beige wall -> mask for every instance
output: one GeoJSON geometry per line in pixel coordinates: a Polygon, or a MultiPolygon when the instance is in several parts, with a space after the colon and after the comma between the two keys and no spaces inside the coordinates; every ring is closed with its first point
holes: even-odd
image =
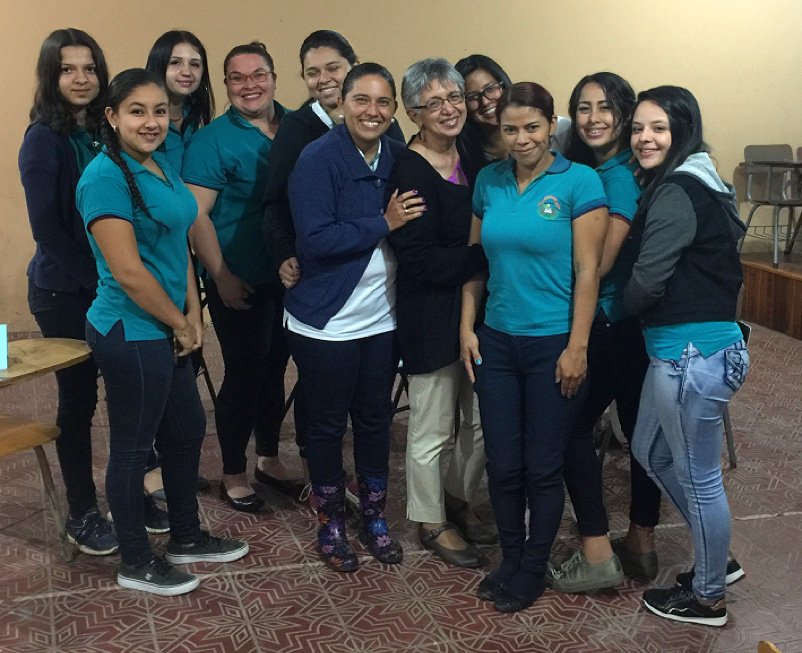
{"type": "MultiPolygon", "coordinates": [[[[11,331],[36,328],[27,310],[25,270],[33,250],[16,161],[33,93],[35,62],[42,39],[55,28],[74,26],[90,32],[104,49],[112,73],[143,64],[154,39],[169,28],[191,29],[206,44],[220,112],[223,108],[221,60],[231,46],[257,38],[265,42],[275,59],[278,76],[277,99],[292,108],[305,99],[296,55],[302,39],[314,29],[333,28],[347,35],[363,61],[375,60],[387,65],[399,79],[408,64],[426,56],[444,56],[453,61],[475,51],[495,57],[515,80],[539,80],[553,93],[560,113],[565,115],[569,91],[584,74],[608,69],[626,77],[636,90],[669,83],[689,87],[701,102],[706,134],[723,177],[731,181],[746,143],[789,143],[802,146],[802,32],[802,2],[795,0],[609,0],[600,3],[587,0],[464,0],[449,3],[420,0],[368,3],[358,0],[325,3],[320,0],[230,0],[226,2],[199,0],[189,3],[142,0],[138,3],[103,0],[30,0],[0,0],[0,40],[6,72],[0,77],[0,105],[5,120],[0,138],[0,323],[7,322],[11,331]]],[[[764,223],[769,216],[758,212],[757,220],[764,223]]]]}

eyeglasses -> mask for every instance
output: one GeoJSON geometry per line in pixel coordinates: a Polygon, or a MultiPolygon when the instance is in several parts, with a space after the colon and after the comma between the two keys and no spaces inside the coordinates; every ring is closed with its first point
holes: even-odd
{"type": "Polygon", "coordinates": [[[457,106],[465,101],[465,94],[460,91],[455,91],[450,93],[449,93],[445,99],[437,97],[430,99],[423,105],[412,107],[414,109],[418,110],[425,109],[432,113],[439,111],[443,106],[446,100],[453,106],[457,106]]]}
{"type": "Polygon", "coordinates": [[[482,97],[483,97],[489,100],[498,100],[503,93],[505,86],[500,83],[491,83],[479,92],[474,92],[465,96],[465,100],[468,106],[474,108],[478,107],[482,97]]]}
{"type": "Polygon", "coordinates": [[[225,78],[228,83],[234,86],[242,85],[249,79],[256,83],[261,83],[266,81],[273,72],[262,69],[258,69],[248,75],[237,72],[230,72],[225,78]]]}

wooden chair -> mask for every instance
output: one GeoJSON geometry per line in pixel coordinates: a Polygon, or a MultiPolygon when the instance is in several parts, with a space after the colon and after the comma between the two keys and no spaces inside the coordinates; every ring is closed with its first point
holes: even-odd
{"type": "Polygon", "coordinates": [[[67,539],[66,524],[57,493],[53,481],[49,465],[42,445],[57,439],[61,431],[57,426],[19,419],[15,417],[0,415],[0,457],[30,449],[35,451],[40,468],[41,474],[48,500],[59,535],[60,542],[64,556],[68,563],[76,557],[76,549],[67,539]]]}
{"type": "Polygon", "coordinates": [[[768,641],[763,640],[758,645],[758,653],[781,653],[779,649],[775,645],[768,641]]]}

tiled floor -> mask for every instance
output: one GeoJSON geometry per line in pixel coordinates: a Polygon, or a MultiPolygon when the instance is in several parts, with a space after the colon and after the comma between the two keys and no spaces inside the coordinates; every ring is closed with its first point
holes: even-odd
{"type": "MultiPolygon", "coordinates": [[[[639,602],[645,586],[629,581],[615,591],[589,596],[568,596],[549,591],[528,611],[503,616],[474,597],[481,572],[449,568],[419,547],[414,528],[404,520],[403,453],[407,414],[401,413],[394,421],[390,518],[405,547],[405,563],[391,568],[363,555],[361,568],[355,574],[339,575],[322,566],[314,549],[315,521],[312,512],[255,487],[278,508],[272,515],[252,516],[232,512],[216,496],[220,465],[210,401],[202,389],[210,418],[201,471],[214,482],[201,501],[202,521],[214,532],[248,538],[253,552],[235,563],[195,565],[203,580],[200,589],[184,597],[162,598],[120,589],[113,581],[118,559],[81,556],[69,565],[62,561],[32,452],[0,458],[0,650],[4,652],[262,652],[266,653],[517,652],[755,652],[759,639],[772,639],[784,653],[802,650],[802,343],[756,326],[752,341],[752,372],[731,408],[739,460],[738,469],[724,473],[734,520],[732,548],[748,575],[728,592],[729,622],[723,630],[667,622],[646,613],[639,602]]],[[[0,412],[46,420],[54,419],[55,385],[51,377],[0,390],[0,412]]],[[[691,562],[689,537],[668,505],[657,537],[662,569],[655,585],[666,585],[691,562]]],[[[628,497],[627,461],[621,450],[609,453],[605,467],[608,508],[615,533],[625,529],[628,497]]],[[[102,405],[95,420],[96,476],[102,493],[107,433],[106,411],[102,405]]],[[[564,555],[575,543],[568,508],[554,553],[564,555]]],[[[214,379],[221,379],[219,351],[211,341],[206,350],[214,379]]],[[[292,425],[287,423],[282,449],[285,460],[292,461],[292,425]]],[[[52,448],[48,453],[56,475],[58,468],[52,448]]],[[[483,488],[481,511],[490,511],[483,488]]],[[[498,552],[487,549],[492,565],[498,552]]],[[[163,536],[154,540],[158,547],[167,543],[163,536]]]]}

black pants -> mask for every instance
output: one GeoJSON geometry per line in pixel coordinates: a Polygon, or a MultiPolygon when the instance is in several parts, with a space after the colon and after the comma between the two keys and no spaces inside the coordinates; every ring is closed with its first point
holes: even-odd
{"type": "Polygon", "coordinates": [[[179,543],[197,542],[200,531],[197,496],[197,479],[201,448],[206,428],[206,418],[199,396],[195,377],[188,356],[174,361],[172,340],[166,337],[156,340],[126,341],[122,320],[118,321],[104,337],[90,323],[86,322],[86,337],[104,377],[109,420],[109,460],[106,477],[107,498],[114,517],[114,526],[119,540],[121,559],[125,564],[136,565],[147,562],[153,554],[145,526],[142,490],[146,464],[155,444],[161,455],[165,493],[168,502],[171,539],[179,543]]]}
{"type": "MultiPolygon", "coordinates": [[[[277,456],[285,396],[284,377],[289,357],[289,349],[282,326],[282,306],[281,293],[268,285],[256,287],[256,293],[249,297],[250,310],[239,310],[225,307],[213,281],[208,278],[205,282],[209,309],[222,352],[224,364],[224,378],[218,394],[215,412],[217,431],[223,459],[224,474],[233,475],[246,472],[246,450],[251,433],[255,434],[257,454],[263,456],[277,456]]],[[[303,416],[299,422],[298,412],[303,410],[303,403],[296,403],[296,434],[304,437],[303,416]]]]}
{"type": "MultiPolygon", "coordinates": [[[[76,518],[97,505],[92,463],[91,428],[97,401],[97,383],[98,369],[93,357],[81,363],[55,372],[58,388],[58,409],[56,423],[62,433],[56,440],[56,449],[65,485],[70,512],[76,518]]],[[[92,302],[92,296],[87,292],[75,294],[45,290],[29,282],[28,291],[29,307],[44,337],[70,338],[84,340],[85,334],[86,314],[92,302]]]]}
{"type": "MultiPolygon", "coordinates": [[[[564,469],[564,478],[576,515],[580,534],[585,537],[604,535],[609,529],[603,498],[602,473],[592,441],[592,429],[610,403],[615,399],[623,433],[630,444],[636,423],[641,389],[649,362],[637,317],[628,318],[611,324],[601,310],[592,327],[588,351],[588,394],[566,453],[564,469]]],[[[658,524],[661,492],[630,452],[631,474],[630,521],[641,526],[654,527],[658,524]]]]}
{"type": "Polygon", "coordinates": [[[342,446],[350,415],[354,438],[354,456],[356,471],[360,477],[383,478],[389,474],[390,425],[392,418],[391,394],[398,363],[398,350],[395,330],[385,333],[352,340],[328,341],[306,337],[292,332],[288,333],[293,356],[298,368],[301,391],[309,408],[308,458],[311,480],[315,485],[333,486],[344,480],[342,446]]]}

